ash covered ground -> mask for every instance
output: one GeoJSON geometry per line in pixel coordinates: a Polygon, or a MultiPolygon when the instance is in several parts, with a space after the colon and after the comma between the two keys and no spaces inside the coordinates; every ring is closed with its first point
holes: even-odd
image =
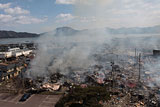
{"type": "MultiPolygon", "coordinates": [[[[98,86],[105,87],[106,91],[110,93],[110,100],[95,99],[95,101],[99,101],[99,105],[108,106],[137,106],[148,107],[153,106],[158,107],[159,105],[159,54],[152,53],[154,49],[158,53],[160,39],[159,39],[158,35],[153,35],[148,36],[144,35],[139,37],[134,35],[130,36],[118,36],[106,34],[108,33],[103,30],[99,30],[94,32],[77,33],[73,35],[69,35],[67,36],[63,33],[57,36],[54,32],[45,35],[41,37],[38,41],[39,45],[35,59],[31,63],[31,68],[26,73],[26,77],[32,79],[36,84],[36,88],[46,89],[50,91],[58,90],[62,87],[68,87],[64,89],[66,89],[68,93],[64,95],[70,98],[72,94],[74,95],[75,90],[79,85],[82,89],[93,86],[98,86]]],[[[73,99],[65,101],[65,97],[59,100],[68,106],[75,104],[83,106],[86,104],[84,99],[77,99],[73,95],[72,98],[73,99]]],[[[82,95],[86,92],[85,92],[80,94],[82,95]]]]}

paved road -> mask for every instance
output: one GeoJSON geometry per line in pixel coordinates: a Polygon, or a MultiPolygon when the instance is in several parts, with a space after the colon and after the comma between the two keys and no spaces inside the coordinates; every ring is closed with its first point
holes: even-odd
{"type": "Polygon", "coordinates": [[[19,100],[22,96],[22,94],[17,95],[13,95],[6,93],[0,93],[0,107],[54,107],[54,106],[61,96],[62,95],[33,95],[28,99],[26,100],[28,101],[23,102],[19,102],[19,100]]]}

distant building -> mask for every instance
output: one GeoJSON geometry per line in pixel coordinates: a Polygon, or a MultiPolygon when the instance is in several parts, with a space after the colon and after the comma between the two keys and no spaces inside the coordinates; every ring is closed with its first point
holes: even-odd
{"type": "Polygon", "coordinates": [[[153,50],[153,55],[156,56],[160,56],[160,50],[153,50]]]}
{"type": "Polygon", "coordinates": [[[33,52],[32,50],[26,50],[18,48],[9,48],[11,49],[7,49],[4,51],[3,49],[3,52],[0,52],[0,57],[1,59],[6,58],[14,57],[18,57],[23,55],[26,56],[33,52]]]}

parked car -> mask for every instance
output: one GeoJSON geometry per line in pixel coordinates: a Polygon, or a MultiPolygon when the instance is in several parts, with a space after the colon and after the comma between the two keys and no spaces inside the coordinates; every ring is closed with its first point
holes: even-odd
{"type": "Polygon", "coordinates": [[[25,93],[21,98],[19,101],[19,102],[23,102],[27,100],[31,95],[31,93],[25,93]]]}

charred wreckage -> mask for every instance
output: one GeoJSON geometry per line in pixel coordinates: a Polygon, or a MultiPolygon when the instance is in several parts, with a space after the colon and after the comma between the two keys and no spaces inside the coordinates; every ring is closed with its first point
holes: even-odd
{"type": "MultiPolygon", "coordinates": [[[[0,62],[1,60],[0,67],[0,77],[1,85],[0,91],[4,92],[3,82],[11,80],[9,79],[19,78],[21,85],[23,86],[24,92],[35,94],[43,93],[48,92],[48,94],[62,94],[64,97],[66,94],[70,94],[76,84],[82,88],[85,88],[91,86],[100,86],[102,87],[107,86],[106,90],[108,90],[110,94],[110,100],[106,102],[100,102],[104,106],[118,106],[118,105],[130,107],[160,107],[160,85],[156,83],[157,74],[147,71],[149,69],[144,69],[144,68],[148,62],[155,64],[158,62],[158,58],[160,54],[160,50],[153,50],[153,54],[147,55],[142,55],[135,51],[135,56],[127,56],[127,61],[120,58],[124,55],[117,55],[112,53],[113,58],[107,61],[106,58],[109,59],[110,57],[110,53],[106,53],[96,54],[95,57],[98,63],[89,67],[88,69],[76,69],[71,67],[67,67],[69,72],[67,75],[62,73],[58,70],[53,73],[51,73],[45,77],[38,76],[35,78],[30,78],[25,76],[28,69],[31,67],[29,63],[36,56],[35,52],[37,47],[33,44],[21,44],[17,45],[15,44],[6,45],[0,46],[0,62]]],[[[13,84],[8,82],[8,84],[13,85],[13,84]]],[[[18,87],[15,87],[16,92],[18,87]]],[[[11,86],[7,89],[8,89],[13,86],[11,86]]]]}

